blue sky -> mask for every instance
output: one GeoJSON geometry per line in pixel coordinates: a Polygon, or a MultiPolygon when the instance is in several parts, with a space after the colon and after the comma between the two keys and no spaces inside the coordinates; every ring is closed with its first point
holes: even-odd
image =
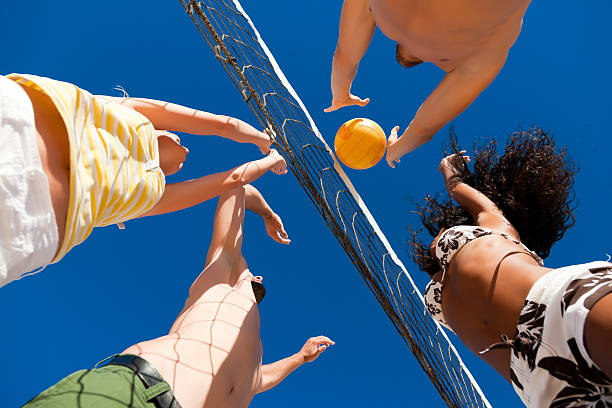
{"type": "MultiPolygon", "coordinates": [[[[1,288],[0,378],[3,406],[17,406],[73,371],[84,368],[139,341],[165,334],[185,301],[189,286],[203,268],[216,200],[212,200],[194,208],[173,214],[128,222],[124,231],[111,227],[97,229],[87,241],[41,273],[1,288]]],[[[260,309],[264,364],[297,352],[308,337],[324,333],[337,343],[314,363],[300,368],[280,386],[254,398],[251,407],[370,406],[445,405],[292,175],[279,176],[268,174],[255,183],[282,218],[293,242],[286,248],[267,238],[261,220],[251,214],[246,219],[244,252],[253,272],[264,276],[268,294],[260,309]]],[[[605,258],[612,250],[608,235],[611,188],[609,173],[611,90],[608,71],[610,64],[610,2],[594,0],[585,7],[569,2],[534,2],[527,11],[522,31],[499,78],[453,123],[460,140],[469,150],[474,138],[493,136],[502,138],[516,128],[537,125],[553,131],[559,144],[566,145],[581,169],[575,181],[578,201],[575,226],[554,247],[546,263],[549,268],[605,258]]],[[[32,73],[71,82],[94,93],[117,95],[112,87],[120,83],[131,95],[161,99],[237,117],[257,125],[255,119],[177,1],[128,2],[111,0],[104,2],[38,2],[27,10],[18,1],[3,4],[1,73],[32,73]]],[[[377,31],[352,88],[355,94],[372,99],[367,108],[348,108],[327,115],[322,110],[330,104],[329,77],[341,3],[318,0],[298,2],[273,1],[243,3],[287,77],[301,97],[330,145],[338,127],[352,117],[370,117],[388,132],[394,125],[407,126],[419,105],[442,77],[442,71],[427,63],[407,71],[394,63],[394,44],[377,31]]],[[[405,157],[394,171],[382,163],[367,171],[346,170],[376,220],[422,289],[427,277],[416,269],[406,254],[407,225],[414,222],[412,201],[444,188],[437,169],[447,132],[445,127],[430,143],[405,157]]],[[[183,171],[168,178],[168,183],[223,170],[260,156],[255,146],[236,144],[218,137],[181,136],[191,152],[183,171]]],[[[521,404],[509,385],[451,337],[494,407],[513,407],[521,404]]]]}

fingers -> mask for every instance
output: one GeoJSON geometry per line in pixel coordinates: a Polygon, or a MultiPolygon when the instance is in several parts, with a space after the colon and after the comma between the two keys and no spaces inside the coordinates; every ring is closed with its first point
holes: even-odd
{"type": "Polygon", "coordinates": [[[362,99],[354,95],[350,95],[348,99],[343,100],[339,102],[332,101],[332,105],[324,110],[326,113],[334,111],[346,106],[350,106],[355,105],[362,106],[362,107],[366,105],[370,102],[370,98],[362,99]]]}
{"type": "Polygon", "coordinates": [[[285,236],[284,238],[279,231],[277,230],[275,234],[271,237],[277,242],[283,244],[288,244],[292,241],[285,236]]]}
{"type": "Polygon", "coordinates": [[[363,99],[359,98],[357,98],[358,100],[357,104],[362,107],[366,105],[370,102],[370,98],[363,99]]]}
{"type": "MultiPolygon", "coordinates": [[[[462,150],[457,153],[454,153],[449,155],[444,158],[447,159],[448,159],[458,155],[463,155],[467,152],[466,150],[462,150]]],[[[464,158],[466,157],[470,157],[468,156],[464,156],[464,158]]]]}
{"type": "Polygon", "coordinates": [[[325,336],[316,336],[318,337],[313,337],[308,340],[309,341],[314,343],[317,345],[325,344],[330,345],[335,345],[335,341],[334,343],[332,340],[325,336]]]}
{"type": "Polygon", "coordinates": [[[324,109],[324,112],[327,113],[334,111],[340,108],[342,106],[335,106],[333,105],[329,107],[324,109]]]}
{"type": "Polygon", "coordinates": [[[288,173],[287,166],[285,159],[274,149],[270,149],[269,155],[275,157],[277,161],[276,163],[270,170],[274,173],[278,175],[284,174],[288,173]]]}
{"type": "Polygon", "coordinates": [[[395,168],[395,162],[400,162],[399,158],[394,157],[394,144],[398,141],[398,136],[397,134],[399,130],[399,126],[395,126],[391,131],[388,138],[387,142],[387,146],[386,159],[387,163],[391,168],[395,168]]]}
{"type": "Polygon", "coordinates": [[[282,221],[279,221],[280,224],[279,229],[281,236],[285,238],[288,238],[288,235],[284,228],[282,221]]]}
{"type": "Polygon", "coordinates": [[[288,171],[286,167],[286,164],[283,159],[282,163],[280,163],[273,168],[271,169],[274,174],[280,175],[288,173],[288,171]]]}
{"type": "Polygon", "coordinates": [[[279,217],[278,221],[277,236],[277,242],[284,244],[288,244],[292,241],[288,238],[288,235],[285,230],[282,222],[279,217]]]}
{"type": "Polygon", "coordinates": [[[260,133],[263,140],[262,142],[258,144],[258,148],[259,147],[262,154],[267,154],[269,153],[271,149],[271,145],[272,141],[271,142],[270,137],[265,131],[260,133]]]}
{"type": "Polygon", "coordinates": [[[304,357],[304,361],[311,362],[315,360],[320,354],[330,346],[336,344],[332,340],[325,336],[316,336],[308,339],[304,345],[301,351],[304,357]]]}
{"type": "Polygon", "coordinates": [[[396,142],[398,138],[397,134],[399,130],[399,126],[395,126],[391,131],[387,142],[387,146],[396,142]]]}
{"type": "Polygon", "coordinates": [[[261,153],[265,155],[269,154],[270,150],[271,150],[270,147],[271,144],[267,144],[266,146],[265,144],[260,146],[259,146],[261,153]]]}
{"type": "Polygon", "coordinates": [[[291,243],[291,241],[288,236],[283,226],[282,222],[280,218],[277,214],[275,214],[269,217],[264,217],[266,231],[271,238],[277,242],[283,244],[287,245],[291,243]]]}

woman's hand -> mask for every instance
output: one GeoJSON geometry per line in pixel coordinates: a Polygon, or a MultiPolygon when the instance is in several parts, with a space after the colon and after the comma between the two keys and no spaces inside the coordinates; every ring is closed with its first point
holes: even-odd
{"type": "Polygon", "coordinates": [[[463,150],[458,153],[449,155],[442,159],[437,169],[444,175],[445,179],[451,177],[460,173],[460,169],[458,167],[460,163],[460,156],[468,163],[470,162],[470,156],[464,155],[467,150],[463,150]]]}
{"type": "Polygon", "coordinates": [[[279,175],[287,173],[287,165],[285,159],[278,153],[276,149],[271,149],[266,159],[271,160],[271,165],[270,170],[274,173],[279,175]]]}
{"type": "Polygon", "coordinates": [[[262,154],[267,154],[270,152],[271,148],[271,140],[269,135],[264,132],[260,132],[258,131],[252,138],[251,143],[257,145],[260,150],[262,154]]]}

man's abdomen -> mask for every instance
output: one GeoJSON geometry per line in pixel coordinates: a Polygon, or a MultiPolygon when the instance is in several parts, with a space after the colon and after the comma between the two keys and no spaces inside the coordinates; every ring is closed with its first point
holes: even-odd
{"type": "Polygon", "coordinates": [[[259,330],[260,324],[257,306],[243,290],[247,289],[246,285],[242,288],[233,288],[228,285],[216,285],[184,312],[168,335],[157,339],[135,345],[124,352],[139,355],[151,362],[170,385],[176,397],[184,408],[197,407],[212,407],[216,406],[235,407],[247,406],[255,393],[259,382],[262,350],[259,330]]]}

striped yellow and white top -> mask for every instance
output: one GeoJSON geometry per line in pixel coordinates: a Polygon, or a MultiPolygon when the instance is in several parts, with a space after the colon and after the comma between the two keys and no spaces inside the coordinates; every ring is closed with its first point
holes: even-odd
{"type": "Polygon", "coordinates": [[[66,125],[70,148],[70,196],[67,216],[65,236],[58,253],[52,263],[58,262],[68,251],[85,240],[95,227],[119,223],[136,217],[151,209],[161,199],[165,186],[165,177],[159,166],[158,146],[151,122],[144,116],[129,108],[93,95],[72,84],[32,75],[11,74],[6,76],[22,85],[42,91],[51,98],[66,125]]]}

